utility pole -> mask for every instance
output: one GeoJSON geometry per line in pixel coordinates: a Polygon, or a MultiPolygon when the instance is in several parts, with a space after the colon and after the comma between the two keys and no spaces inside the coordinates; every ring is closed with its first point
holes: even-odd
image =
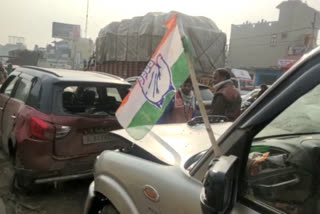
{"type": "Polygon", "coordinates": [[[86,17],[85,32],[85,38],[87,38],[87,34],[88,24],[88,19],[89,5],[89,0],[87,0],[87,6],[86,17]]]}
{"type": "Polygon", "coordinates": [[[310,46],[309,50],[313,49],[315,46],[316,42],[316,38],[315,34],[316,30],[315,32],[316,28],[316,23],[317,13],[315,10],[314,14],[314,18],[312,24],[312,30],[311,39],[310,46]]]}

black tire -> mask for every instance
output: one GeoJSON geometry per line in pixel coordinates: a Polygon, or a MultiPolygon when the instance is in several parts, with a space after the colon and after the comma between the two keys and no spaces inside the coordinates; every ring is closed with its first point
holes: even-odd
{"type": "Polygon", "coordinates": [[[17,173],[14,173],[11,184],[10,189],[12,193],[17,194],[25,193],[25,189],[19,184],[18,178],[16,174],[17,173]]]}
{"type": "Polygon", "coordinates": [[[33,179],[23,176],[20,175],[15,172],[12,180],[11,187],[11,191],[12,193],[21,194],[31,195],[32,194],[37,194],[48,190],[48,184],[35,184],[33,179]]]}
{"type": "Polygon", "coordinates": [[[8,145],[9,151],[9,159],[13,169],[14,173],[12,180],[11,187],[11,191],[14,193],[24,193],[28,194],[33,192],[36,188],[34,187],[36,186],[33,181],[33,180],[21,175],[16,172],[16,154],[15,149],[12,144],[10,140],[8,145]]]}
{"type": "Polygon", "coordinates": [[[101,214],[120,214],[116,208],[111,204],[110,203],[106,205],[102,208],[102,209],[100,213],[101,214]]]}
{"type": "Polygon", "coordinates": [[[14,168],[16,161],[16,151],[14,146],[13,145],[11,140],[9,140],[8,145],[9,159],[13,166],[14,168]]]}

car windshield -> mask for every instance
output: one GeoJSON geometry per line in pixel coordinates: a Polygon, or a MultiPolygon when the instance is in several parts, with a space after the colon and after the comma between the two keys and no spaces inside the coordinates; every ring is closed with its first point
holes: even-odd
{"type": "Polygon", "coordinates": [[[320,99],[320,86],[318,86],[303,96],[286,109],[261,132],[257,136],[257,138],[262,138],[275,136],[280,135],[293,135],[297,134],[320,133],[320,117],[319,113],[320,99]]]}

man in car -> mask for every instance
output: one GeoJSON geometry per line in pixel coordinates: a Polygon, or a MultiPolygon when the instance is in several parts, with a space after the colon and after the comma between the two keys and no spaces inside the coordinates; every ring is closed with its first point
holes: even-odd
{"type": "Polygon", "coordinates": [[[221,69],[217,69],[214,75],[213,80],[214,85],[215,89],[215,93],[212,101],[211,108],[211,115],[217,115],[226,116],[228,120],[233,121],[240,115],[241,99],[241,97],[237,89],[235,88],[233,83],[231,79],[231,75],[229,71],[226,69],[219,68],[221,69]]]}
{"type": "Polygon", "coordinates": [[[191,119],[195,115],[196,111],[196,102],[194,94],[192,88],[192,83],[190,78],[188,78],[180,87],[176,92],[173,98],[169,104],[168,105],[163,115],[158,122],[159,123],[181,123],[186,122],[191,119]]]}

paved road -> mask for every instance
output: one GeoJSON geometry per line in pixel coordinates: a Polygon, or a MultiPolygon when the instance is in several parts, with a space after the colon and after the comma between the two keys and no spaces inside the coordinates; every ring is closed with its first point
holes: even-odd
{"type": "Polygon", "coordinates": [[[18,193],[12,193],[10,190],[13,173],[12,166],[5,156],[0,150],[0,214],[74,214],[78,214],[82,212],[90,180],[83,180],[66,182],[59,185],[56,189],[51,185],[47,185],[42,187],[38,193],[28,194],[22,192],[18,193]]]}

